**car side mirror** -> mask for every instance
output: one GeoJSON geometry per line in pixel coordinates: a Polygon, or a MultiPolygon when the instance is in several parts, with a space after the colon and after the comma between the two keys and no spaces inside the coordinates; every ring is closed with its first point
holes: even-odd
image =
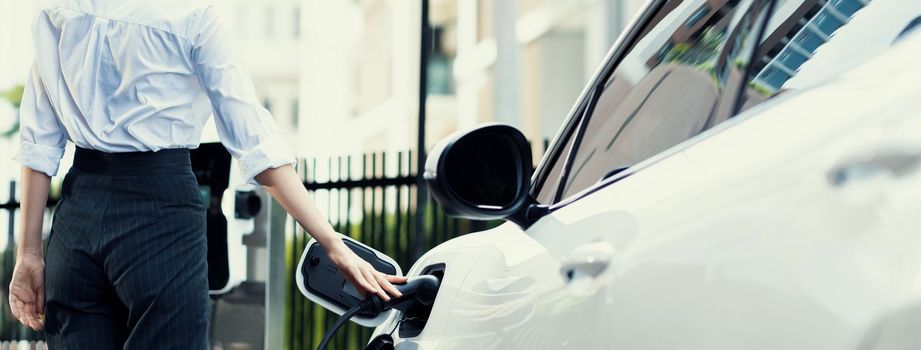
{"type": "MultiPolygon", "coordinates": [[[[325,250],[317,241],[312,239],[308,244],[299,261],[295,275],[295,281],[299,291],[311,301],[339,315],[343,314],[352,307],[361,303],[363,299],[354,286],[344,278],[329,258],[325,250]]],[[[377,270],[388,275],[403,276],[399,265],[390,257],[348,237],[341,236],[346,246],[377,270]]],[[[389,310],[384,312],[375,313],[362,311],[351,318],[353,322],[366,327],[375,327],[383,322],[393,311],[389,310]]]]}
{"type": "Polygon", "coordinates": [[[490,123],[479,126],[471,130],[457,133],[441,141],[433,150],[427,159],[423,176],[430,192],[448,215],[477,220],[509,219],[524,227],[529,225],[520,213],[526,212],[531,203],[528,191],[532,169],[532,162],[530,146],[522,133],[514,127],[503,124],[490,123]]]}

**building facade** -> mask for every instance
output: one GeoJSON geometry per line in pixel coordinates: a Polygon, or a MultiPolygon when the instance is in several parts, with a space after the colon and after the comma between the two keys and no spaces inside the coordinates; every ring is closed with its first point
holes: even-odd
{"type": "MultiPolygon", "coordinates": [[[[552,138],[578,95],[626,24],[645,2],[637,0],[618,1],[614,0],[430,0],[430,19],[433,30],[433,52],[428,66],[427,143],[429,147],[452,132],[484,122],[504,122],[520,127],[533,141],[552,138]]],[[[304,38],[301,42],[301,106],[300,139],[306,145],[305,152],[315,154],[333,154],[415,149],[418,109],[421,1],[381,0],[302,0],[304,38]]]]}

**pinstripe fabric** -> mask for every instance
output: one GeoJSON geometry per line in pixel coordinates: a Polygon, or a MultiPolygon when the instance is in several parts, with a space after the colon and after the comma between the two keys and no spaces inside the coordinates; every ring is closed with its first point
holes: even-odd
{"type": "Polygon", "coordinates": [[[207,293],[207,272],[204,212],[196,180],[191,171],[187,150],[169,150],[168,156],[151,156],[153,152],[136,152],[115,155],[79,149],[73,166],[64,179],[61,200],[54,216],[46,256],[46,336],[51,349],[206,349],[210,302],[207,293]]]}

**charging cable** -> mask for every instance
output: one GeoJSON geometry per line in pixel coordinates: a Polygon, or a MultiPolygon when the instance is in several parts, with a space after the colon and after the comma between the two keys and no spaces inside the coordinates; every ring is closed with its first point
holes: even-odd
{"type": "Polygon", "coordinates": [[[396,309],[404,312],[411,307],[417,304],[426,305],[431,305],[434,301],[441,283],[436,277],[429,275],[424,275],[412,279],[401,285],[395,285],[402,295],[400,298],[393,297],[388,301],[384,302],[376,295],[371,295],[361,302],[349,309],[339,317],[330,329],[326,332],[317,349],[320,350],[325,350],[333,335],[349,320],[360,312],[364,311],[376,315],[391,309],[396,309]]]}

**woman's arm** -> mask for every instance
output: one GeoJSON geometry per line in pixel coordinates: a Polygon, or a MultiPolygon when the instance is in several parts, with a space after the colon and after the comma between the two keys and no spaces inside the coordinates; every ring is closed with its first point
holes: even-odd
{"type": "Polygon", "coordinates": [[[243,177],[250,184],[252,179],[266,187],[269,192],[325,249],[342,274],[362,293],[371,292],[380,295],[382,299],[388,300],[387,294],[400,295],[390,283],[396,283],[404,279],[384,275],[376,271],[365,261],[349,250],[309,198],[308,193],[297,176],[291,164],[295,158],[277,136],[275,122],[268,110],[263,108],[253,86],[252,80],[234,53],[235,36],[216,6],[209,6],[200,13],[197,33],[190,52],[190,58],[204,90],[211,102],[216,129],[223,145],[240,163],[243,177]]]}
{"type": "Polygon", "coordinates": [[[276,168],[270,168],[258,174],[255,179],[264,186],[267,190],[305,230],[325,248],[333,262],[338,266],[341,273],[362,293],[374,293],[378,295],[384,300],[389,300],[388,294],[395,296],[401,296],[392,283],[405,283],[405,278],[393,276],[388,276],[377,271],[368,263],[356,255],[342,241],[339,235],[326,220],[316,207],[310,198],[308,193],[290,164],[276,168]]]}
{"type": "Polygon", "coordinates": [[[42,245],[42,236],[43,217],[49,190],[50,176],[27,167],[22,167],[22,183],[23,183],[20,213],[21,226],[18,244],[15,269],[11,280],[9,297],[11,309],[14,316],[24,324],[36,330],[43,329],[42,316],[44,312],[44,269],[42,245]]]}
{"type": "Polygon", "coordinates": [[[22,167],[21,177],[23,185],[21,203],[21,218],[22,226],[20,232],[19,246],[17,252],[17,257],[30,256],[43,257],[41,232],[43,227],[44,212],[46,207],[50,184],[50,177],[42,172],[36,171],[27,167],[22,167]]]}

